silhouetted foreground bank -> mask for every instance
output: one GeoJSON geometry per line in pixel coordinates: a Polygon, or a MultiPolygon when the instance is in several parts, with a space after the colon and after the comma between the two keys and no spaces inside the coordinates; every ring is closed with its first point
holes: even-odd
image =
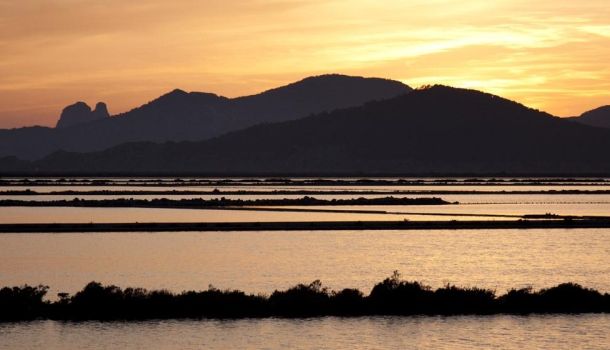
{"type": "Polygon", "coordinates": [[[218,189],[212,190],[97,190],[86,191],[80,190],[48,191],[48,192],[27,189],[25,190],[14,190],[0,191],[0,196],[52,196],[63,195],[96,196],[103,195],[107,196],[148,195],[155,195],[159,196],[170,195],[174,196],[179,195],[193,195],[208,196],[231,195],[479,195],[492,194],[496,195],[505,194],[516,194],[525,195],[534,194],[557,195],[575,195],[579,194],[602,195],[606,195],[610,194],[610,190],[581,190],[577,189],[557,190],[518,190],[512,191],[502,190],[498,191],[466,190],[369,190],[365,189],[359,190],[337,190],[333,189],[325,190],[220,190],[218,189]]]}
{"type": "Polygon", "coordinates": [[[451,203],[438,198],[410,198],[396,197],[339,199],[319,199],[306,196],[301,198],[291,199],[286,198],[280,199],[232,199],[224,198],[204,199],[200,198],[190,199],[178,199],[174,200],[165,198],[148,200],[131,198],[94,200],[76,198],[72,200],[38,201],[10,200],[11,199],[0,200],[0,206],[51,207],[133,207],[156,208],[182,208],[190,209],[249,206],[332,206],[349,205],[353,206],[368,205],[442,205],[451,203]]]}
{"type": "Polygon", "coordinates": [[[455,178],[450,175],[435,178],[439,175],[427,174],[433,177],[427,179],[409,178],[358,178],[346,176],[327,178],[322,177],[314,178],[300,178],[298,174],[293,174],[297,177],[274,177],[266,178],[247,176],[236,178],[226,177],[222,178],[182,177],[177,176],[152,178],[148,176],[141,178],[134,175],[127,178],[99,178],[94,176],[84,177],[58,177],[44,178],[27,176],[23,178],[0,178],[0,186],[6,187],[11,186],[91,186],[95,187],[110,186],[153,187],[165,186],[178,187],[206,186],[223,187],[232,187],[245,186],[250,187],[261,186],[265,187],[272,186],[322,186],[326,187],[341,186],[445,186],[550,186],[586,185],[610,186],[610,180],[605,177],[560,177],[540,178],[527,176],[515,178],[502,177],[498,178],[455,178]]]}
{"type": "Polygon", "coordinates": [[[571,219],[566,217],[559,219],[505,220],[496,220],[490,221],[478,220],[468,221],[464,220],[430,221],[328,221],[306,222],[206,222],[152,223],[36,223],[0,224],[0,233],[15,233],[72,232],[169,232],[188,231],[193,232],[216,231],[303,231],[356,230],[438,230],[481,229],[541,229],[596,228],[610,228],[610,219],[571,219]]]}
{"type": "Polygon", "coordinates": [[[7,321],[42,319],[71,320],[132,320],[178,318],[223,318],[278,317],[351,316],[376,315],[431,315],[486,314],[573,313],[610,313],[610,295],[572,283],[561,284],[551,288],[534,291],[530,289],[514,289],[498,297],[493,290],[475,288],[462,288],[448,285],[435,290],[419,283],[402,281],[396,272],[392,277],[376,284],[368,296],[356,289],[344,289],[340,291],[330,291],[317,280],[308,285],[300,284],[284,291],[275,291],[270,296],[249,294],[236,290],[219,290],[212,287],[204,291],[187,291],[177,294],[162,290],[147,291],[141,288],[130,288],[122,289],[116,286],[104,286],[96,282],[91,282],[73,296],[60,292],[58,301],[50,302],[44,300],[48,287],[42,286],[6,287],[0,290],[0,320],[7,321]]]}

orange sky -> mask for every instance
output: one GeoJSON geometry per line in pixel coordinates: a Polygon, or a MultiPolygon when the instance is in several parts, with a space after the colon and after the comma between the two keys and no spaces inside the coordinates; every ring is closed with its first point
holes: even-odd
{"type": "Polygon", "coordinates": [[[254,93],[311,75],[333,72],[396,79],[415,87],[425,84],[439,83],[488,91],[561,116],[573,115],[610,102],[610,7],[607,0],[527,0],[412,0],[408,1],[350,0],[267,0],[146,0],[136,1],[114,0],[0,0],[0,128],[30,125],[53,125],[65,105],[81,100],[93,105],[97,101],[106,101],[112,114],[128,110],[175,88],[218,93],[230,97],[254,93]]]}

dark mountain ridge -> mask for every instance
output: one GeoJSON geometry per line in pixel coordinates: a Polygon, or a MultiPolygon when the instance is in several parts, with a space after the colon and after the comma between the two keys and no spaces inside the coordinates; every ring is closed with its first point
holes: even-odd
{"type": "Polygon", "coordinates": [[[0,130],[0,156],[16,156],[23,159],[36,159],[59,150],[82,152],[101,150],[127,142],[146,141],[158,142],[192,140],[202,140],[261,123],[292,120],[318,113],[362,104],[369,101],[394,97],[409,92],[411,88],[399,82],[385,79],[356,77],[333,74],[312,77],[255,95],[230,99],[210,93],[188,92],[177,89],[133,110],[111,117],[104,117],[105,104],[99,104],[93,112],[85,103],[78,103],[65,109],[56,128],[32,127],[7,130],[0,130]]]}
{"type": "Polygon", "coordinates": [[[100,152],[82,154],[65,152],[57,152],[37,162],[16,164],[15,171],[57,173],[183,174],[244,174],[259,175],[282,174],[394,174],[399,175],[468,173],[473,174],[610,174],[610,131],[570,122],[493,95],[476,91],[439,86],[433,86],[383,101],[369,102],[362,106],[327,112],[292,121],[258,125],[202,142],[134,143],[125,144],[100,152]]]}
{"type": "Polygon", "coordinates": [[[610,128],[610,106],[606,105],[586,112],[577,117],[568,118],[569,120],[583,124],[596,127],[610,128]]]}

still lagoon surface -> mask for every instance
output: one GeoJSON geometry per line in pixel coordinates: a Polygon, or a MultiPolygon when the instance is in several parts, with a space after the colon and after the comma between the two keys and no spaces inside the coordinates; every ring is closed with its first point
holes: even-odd
{"type": "Polygon", "coordinates": [[[610,315],[518,316],[500,316],[478,317],[381,317],[339,318],[331,317],[295,320],[279,319],[246,320],[162,321],[134,322],[98,322],[68,323],[49,321],[40,321],[17,324],[0,324],[0,349],[49,349],[53,350],[90,349],[300,349],[367,349],[505,349],[509,350],[536,349],[572,350],[577,349],[608,349],[609,343],[610,315]]]}
{"type": "MultiPolygon", "coordinates": [[[[435,288],[448,284],[490,288],[501,294],[514,287],[546,288],[563,282],[574,282],[605,292],[610,292],[610,229],[537,229],[530,230],[338,231],[258,232],[231,232],[0,234],[0,286],[43,284],[51,286],[48,298],[55,299],[58,292],[75,293],[91,280],[123,287],[132,286],[176,291],[208,289],[209,284],[221,289],[238,289],[251,293],[266,293],[319,279],[331,289],[357,288],[368,294],[373,285],[398,270],[404,279],[420,281],[435,288]]],[[[503,348],[601,349],[610,347],[610,315],[508,316],[479,317],[387,317],[237,320],[227,321],[208,320],[84,323],[44,321],[0,324],[0,349],[97,349],[101,348],[182,349],[206,348],[217,349],[243,348],[262,349],[386,349],[397,348],[473,349],[503,348]]],[[[60,208],[0,207],[0,223],[30,222],[275,221],[370,220],[491,220],[508,218],[419,215],[436,213],[449,214],[521,215],[525,214],[610,215],[610,195],[606,194],[493,194],[434,195],[460,205],[379,207],[332,207],[341,210],[370,209],[395,213],[379,214],[128,208],[60,208]]],[[[608,183],[562,186],[415,186],[402,188],[395,186],[338,186],[284,187],[295,190],[313,189],[329,191],[354,190],[480,190],[491,191],[584,189],[589,190],[609,189],[608,183]]],[[[38,191],[75,190],[74,186],[25,187],[5,186],[1,190],[31,189],[38,191]]],[[[150,198],[214,198],[222,196],[177,195],[162,196],[142,194],[117,197],[150,198]]],[[[264,195],[225,195],[236,198],[292,198],[302,195],[264,195]]],[[[43,196],[18,196],[22,200],[70,199],[83,196],[43,196]]],[[[359,196],[328,193],[312,196],[323,198],[351,198],[359,196]]],[[[84,187],[79,190],[120,190],[120,186],[84,187]]],[[[241,190],[262,190],[262,186],[236,186],[241,190]]],[[[173,190],[172,186],[159,186],[156,190],[173,190]]],[[[134,186],[130,190],[149,190],[154,189],[134,186]]],[[[211,190],[215,187],[193,187],[198,190],[211,190]]],[[[363,197],[377,197],[381,195],[367,194],[363,197]]],[[[108,197],[86,196],[91,199],[108,197]]]]}
{"type": "Polygon", "coordinates": [[[268,293],[318,279],[333,289],[358,288],[367,294],[374,284],[391,275],[394,270],[399,270],[405,279],[420,281],[437,288],[449,283],[464,286],[476,286],[494,289],[500,294],[513,287],[549,287],[562,282],[575,282],[603,291],[610,291],[610,229],[541,230],[458,230],[405,231],[193,232],[147,233],[122,233],[0,234],[0,278],[4,285],[35,284],[49,284],[52,293],[75,292],[92,280],[127,287],[164,288],[174,291],[207,289],[209,283],[220,289],[230,288],[255,293],[268,293]]]}

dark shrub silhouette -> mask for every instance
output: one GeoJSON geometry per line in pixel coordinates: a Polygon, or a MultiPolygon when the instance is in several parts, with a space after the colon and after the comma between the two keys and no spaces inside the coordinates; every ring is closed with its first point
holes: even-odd
{"type": "Polygon", "coordinates": [[[495,299],[495,294],[493,291],[479,288],[461,288],[454,286],[447,285],[445,288],[437,289],[434,293],[434,301],[432,313],[437,314],[463,314],[467,313],[484,314],[490,314],[496,312],[495,299]]]}
{"type": "Polygon", "coordinates": [[[208,199],[199,198],[185,199],[169,199],[165,198],[145,199],[124,198],[112,199],[85,199],[75,198],[71,200],[32,201],[24,200],[0,199],[0,206],[68,207],[141,207],[164,208],[209,208],[233,206],[340,206],[349,205],[356,206],[379,205],[443,205],[451,203],[437,197],[421,198],[396,197],[370,198],[332,199],[318,199],[313,197],[305,196],[301,198],[263,199],[229,199],[224,197],[208,199]]]}
{"type": "Polygon", "coordinates": [[[425,313],[433,298],[433,293],[429,287],[416,282],[408,282],[400,280],[400,275],[398,271],[394,271],[393,275],[382,282],[375,285],[370,294],[369,299],[370,305],[374,313],[385,314],[402,314],[404,315],[425,313]]]}
{"type": "Polygon", "coordinates": [[[273,313],[277,315],[297,317],[310,316],[319,316],[327,313],[330,305],[330,296],[327,288],[323,287],[320,281],[316,280],[308,285],[300,284],[285,291],[275,291],[269,298],[269,305],[273,313]]]}
{"type": "Polygon", "coordinates": [[[535,308],[536,312],[558,312],[572,313],[593,312],[601,310],[607,311],[610,304],[608,304],[608,295],[604,296],[597,291],[583,287],[577,284],[571,283],[564,283],[552,288],[542,290],[538,293],[538,302],[535,308]]]}
{"type": "Polygon", "coordinates": [[[105,286],[97,282],[91,282],[73,296],[60,292],[59,300],[52,302],[42,300],[49,288],[45,286],[32,287],[26,286],[0,289],[0,321],[13,321],[39,319],[76,320],[132,320],[178,318],[233,318],[256,317],[295,317],[385,315],[433,315],[488,314],[571,313],[610,312],[610,296],[572,283],[567,283],[535,292],[528,288],[509,291],[498,298],[493,291],[479,288],[462,288],[450,285],[434,290],[417,282],[402,281],[396,271],[392,276],[375,285],[369,296],[365,296],[357,289],[346,289],[336,292],[330,291],[318,280],[308,284],[300,284],[283,291],[276,291],[269,296],[254,295],[235,290],[221,290],[211,287],[204,291],[187,291],[177,294],[162,290],[147,291],[141,288],[130,288],[122,289],[114,285],[105,286]]]}
{"type": "Polygon", "coordinates": [[[531,288],[515,290],[511,290],[506,294],[498,298],[499,307],[503,310],[509,310],[514,313],[555,313],[559,312],[564,313],[605,312],[610,312],[610,294],[602,294],[597,291],[583,287],[577,284],[571,283],[565,283],[551,288],[543,289],[538,292],[532,292],[531,288]]]}
{"type": "Polygon", "coordinates": [[[47,304],[43,299],[47,292],[48,286],[30,286],[26,285],[21,287],[5,287],[0,290],[0,321],[23,320],[33,319],[41,316],[45,311],[47,304]]]}
{"type": "Polygon", "coordinates": [[[104,320],[113,319],[185,318],[213,317],[220,318],[265,316],[262,305],[264,298],[259,296],[247,295],[240,291],[221,291],[212,287],[205,291],[198,292],[192,291],[175,294],[164,290],[150,291],[140,288],[127,288],[123,290],[115,286],[103,286],[97,282],[91,282],[81,291],[75,294],[67,304],[55,309],[63,312],[54,314],[57,318],[63,318],[62,313],[70,319],[100,319],[104,320]]]}
{"type": "Polygon", "coordinates": [[[343,289],[342,291],[331,293],[331,303],[333,314],[339,315],[352,316],[362,315],[366,313],[366,306],[367,308],[366,300],[362,292],[356,289],[343,289]]]}

